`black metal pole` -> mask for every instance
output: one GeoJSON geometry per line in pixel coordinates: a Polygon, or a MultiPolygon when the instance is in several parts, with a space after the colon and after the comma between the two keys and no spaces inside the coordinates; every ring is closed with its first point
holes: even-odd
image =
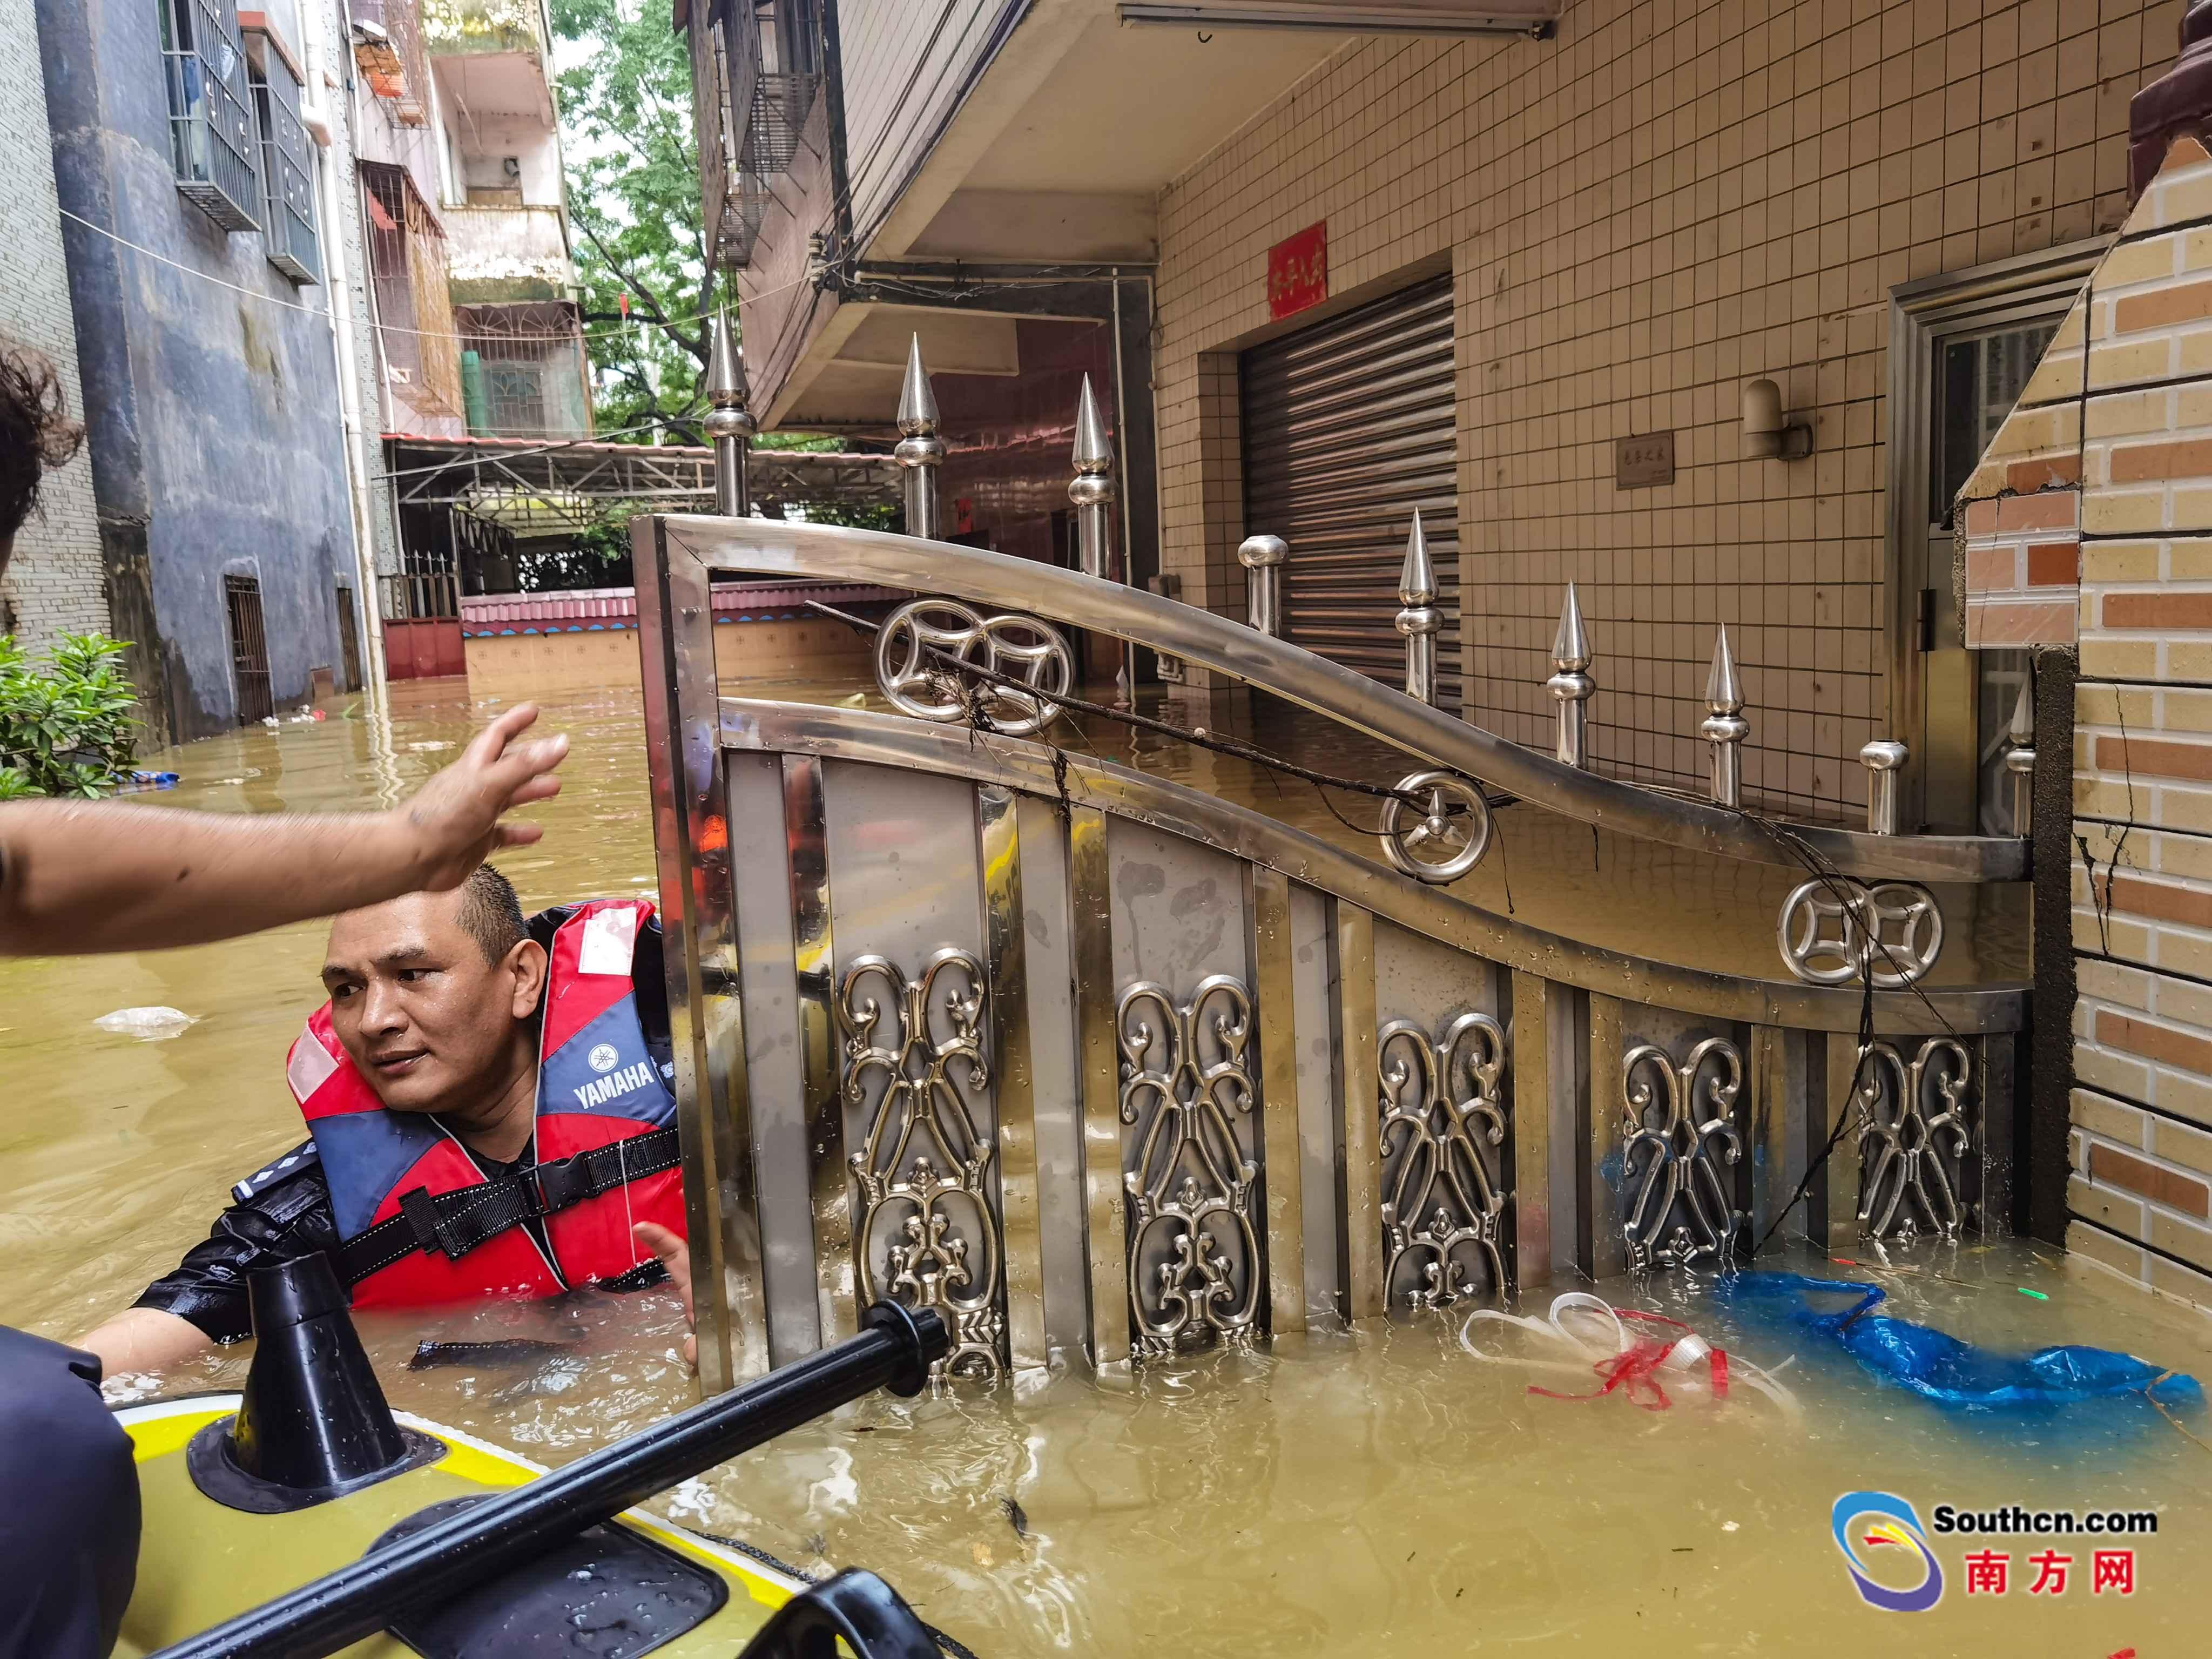
{"type": "Polygon", "coordinates": [[[600,1522],[674,1484],[883,1386],[909,1395],[926,1384],[928,1366],[950,1349],[947,1332],[936,1312],[881,1302],[865,1311],[862,1334],[501,1496],[493,1498],[155,1656],[160,1659],[321,1659],[380,1630],[406,1607],[437,1602],[518,1566],[551,1543],[600,1522]]]}

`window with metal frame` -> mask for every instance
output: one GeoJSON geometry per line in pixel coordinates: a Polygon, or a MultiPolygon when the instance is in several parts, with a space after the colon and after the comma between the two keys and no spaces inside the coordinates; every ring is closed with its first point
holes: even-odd
{"type": "Polygon", "coordinates": [[[315,209],[312,142],[300,115],[301,88],[283,60],[272,50],[265,70],[248,64],[260,142],[264,240],[268,261],[297,283],[318,283],[321,281],[319,245],[315,209]]]}
{"type": "Polygon", "coordinates": [[[207,0],[160,0],[174,174],[179,193],[228,231],[259,229],[262,198],[246,55],[232,6],[207,0]]]}
{"type": "Polygon", "coordinates": [[[234,684],[240,725],[251,725],[273,716],[274,709],[261,592],[257,577],[235,574],[224,575],[224,586],[234,672],[234,684]]]}

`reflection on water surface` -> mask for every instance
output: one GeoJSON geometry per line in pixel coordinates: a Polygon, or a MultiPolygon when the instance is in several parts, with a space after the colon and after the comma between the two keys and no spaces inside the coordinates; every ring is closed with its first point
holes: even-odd
{"type": "MultiPolygon", "coordinates": [[[[1804,1407],[1802,1421],[1740,1389],[1717,1407],[1689,1389],[1665,1412],[1529,1395],[1596,1387],[1537,1366],[1555,1355],[1516,1329],[1478,1327],[1472,1356],[1449,1315],[1284,1342],[1261,1356],[1199,1358],[1103,1387],[1079,1375],[905,1402],[867,1401],[677,1490],[665,1505],[678,1520],[745,1538],[803,1567],[869,1565],[979,1653],[1307,1654],[1383,1646],[1413,1659],[1471,1652],[1861,1655],[1876,1651],[2106,1656],[2191,1652],[2202,1608],[2190,1577],[2212,1525],[2212,1455],[2136,1401],[2026,1427],[1951,1417],[1784,1333],[1729,1328],[1695,1281],[1603,1287],[1612,1301],[1666,1311],[1784,1380],[1804,1407]],[[1966,1596],[1960,1540],[1934,1540],[1950,1588],[1933,1613],[1883,1614],[1860,1601],[1829,1534],[1837,1494],[1874,1487],[1933,1504],[2155,1507],[2160,1534],[2139,1541],[2136,1595],[2090,1594],[2087,1544],[2063,1596],[2027,1595],[2028,1540],[1997,1540],[2015,1557],[2009,1595],[1966,1596]]],[[[281,1075],[285,1047],[319,998],[320,924],[204,949],[94,962],[0,962],[0,1066],[11,1109],[0,1128],[10,1189],[0,1218],[0,1317],[49,1334],[73,1335],[131,1297],[206,1228],[229,1183],[302,1135],[281,1075]],[[150,1043],[93,1029],[101,1013],[154,1003],[196,1017],[179,1036],[150,1043]]],[[[649,1425],[692,1398],[673,1298],[662,1294],[363,1324],[394,1403],[555,1463],[649,1425]],[[526,1337],[574,1346],[513,1363],[408,1370],[420,1338],[526,1337]]],[[[1887,1279],[1902,1311],[1976,1340],[2020,1347],[2077,1340],[2127,1348],[2173,1368],[2212,1375],[2212,1327],[2165,1305],[2105,1289],[2040,1247],[2009,1244],[1922,1253],[1887,1279]]],[[[183,805],[317,808],[396,798],[489,711],[434,686],[404,690],[388,745],[357,719],[253,732],[167,753],[183,805]]],[[[1729,902],[1710,877],[1643,852],[1585,876],[1589,831],[1538,833],[1506,812],[1507,858],[1469,897],[1501,908],[1507,868],[1522,918],[1622,945],[1670,904],[1669,955],[1737,951],[1750,971],[1771,972],[1771,908],[1729,902]]],[[[578,743],[544,844],[501,861],[530,905],[653,884],[635,699],[577,693],[551,712],[578,743]]],[[[1215,757],[1147,756],[1164,770],[1323,831],[1310,790],[1257,783],[1215,757]]],[[[174,1390],[234,1383],[246,1356],[239,1352],[129,1386],[174,1390]]]]}

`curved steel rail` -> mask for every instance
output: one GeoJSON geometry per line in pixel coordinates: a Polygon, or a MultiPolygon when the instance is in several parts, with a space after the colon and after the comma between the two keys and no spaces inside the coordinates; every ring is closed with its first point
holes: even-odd
{"type": "MultiPolygon", "coordinates": [[[[1069,753],[1066,774],[1070,799],[1270,867],[1413,931],[1477,957],[1600,994],[1714,1018],[1835,1031],[1856,1030],[1862,992],[1731,975],[1662,963],[1582,943],[1507,919],[1355,857],[1304,831],[1165,780],[1069,753]]],[[[840,708],[726,698],[720,702],[720,740],[726,748],[771,754],[798,753],[965,777],[1051,799],[1057,795],[1051,749],[1036,743],[840,708]]],[[[1885,1034],[1952,1031],[1962,1035],[2018,1030],[2026,1023],[2027,988],[2015,984],[1875,993],[1875,1030],[1885,1034]]]]}
{"type": "MultiPolygon", "coordinates": [[[[672,515],[659,520],[669,540],[709,568],[820,579],[860,580],[1018,611],[1110,634],[1257,686],[1417,757],[1504,789],[1541,808],[1635,837],[1749,861],[1796,867],[1801,863],[1778,836],[1738,810],[1665,794],[1571,767],[1428,707],[1342,665],[1198,608],[1112,582],[1010,556],[876,532],[746,518],[672,515]]],[[[1823,826],[1790,824],[1787,834],[1836,872],[1863,878],[1966,883],[2021,879],[2027,873],[2027,842],[2014,838],[1880,836],[1823,826]]]]}

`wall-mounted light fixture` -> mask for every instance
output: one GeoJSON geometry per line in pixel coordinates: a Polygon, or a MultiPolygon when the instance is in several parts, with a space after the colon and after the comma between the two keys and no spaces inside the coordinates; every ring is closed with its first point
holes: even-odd
{"type": "Polygon", "coordinates": [[[1814,434],[1811,421],[1804,417],[1784,415],[1780,389],[1771,379],[1759,379],[1744,385],[1741,395],[1741,422],[1746,451],[1755,459],[1802,459],[1813,453],[1814,434]]]}

